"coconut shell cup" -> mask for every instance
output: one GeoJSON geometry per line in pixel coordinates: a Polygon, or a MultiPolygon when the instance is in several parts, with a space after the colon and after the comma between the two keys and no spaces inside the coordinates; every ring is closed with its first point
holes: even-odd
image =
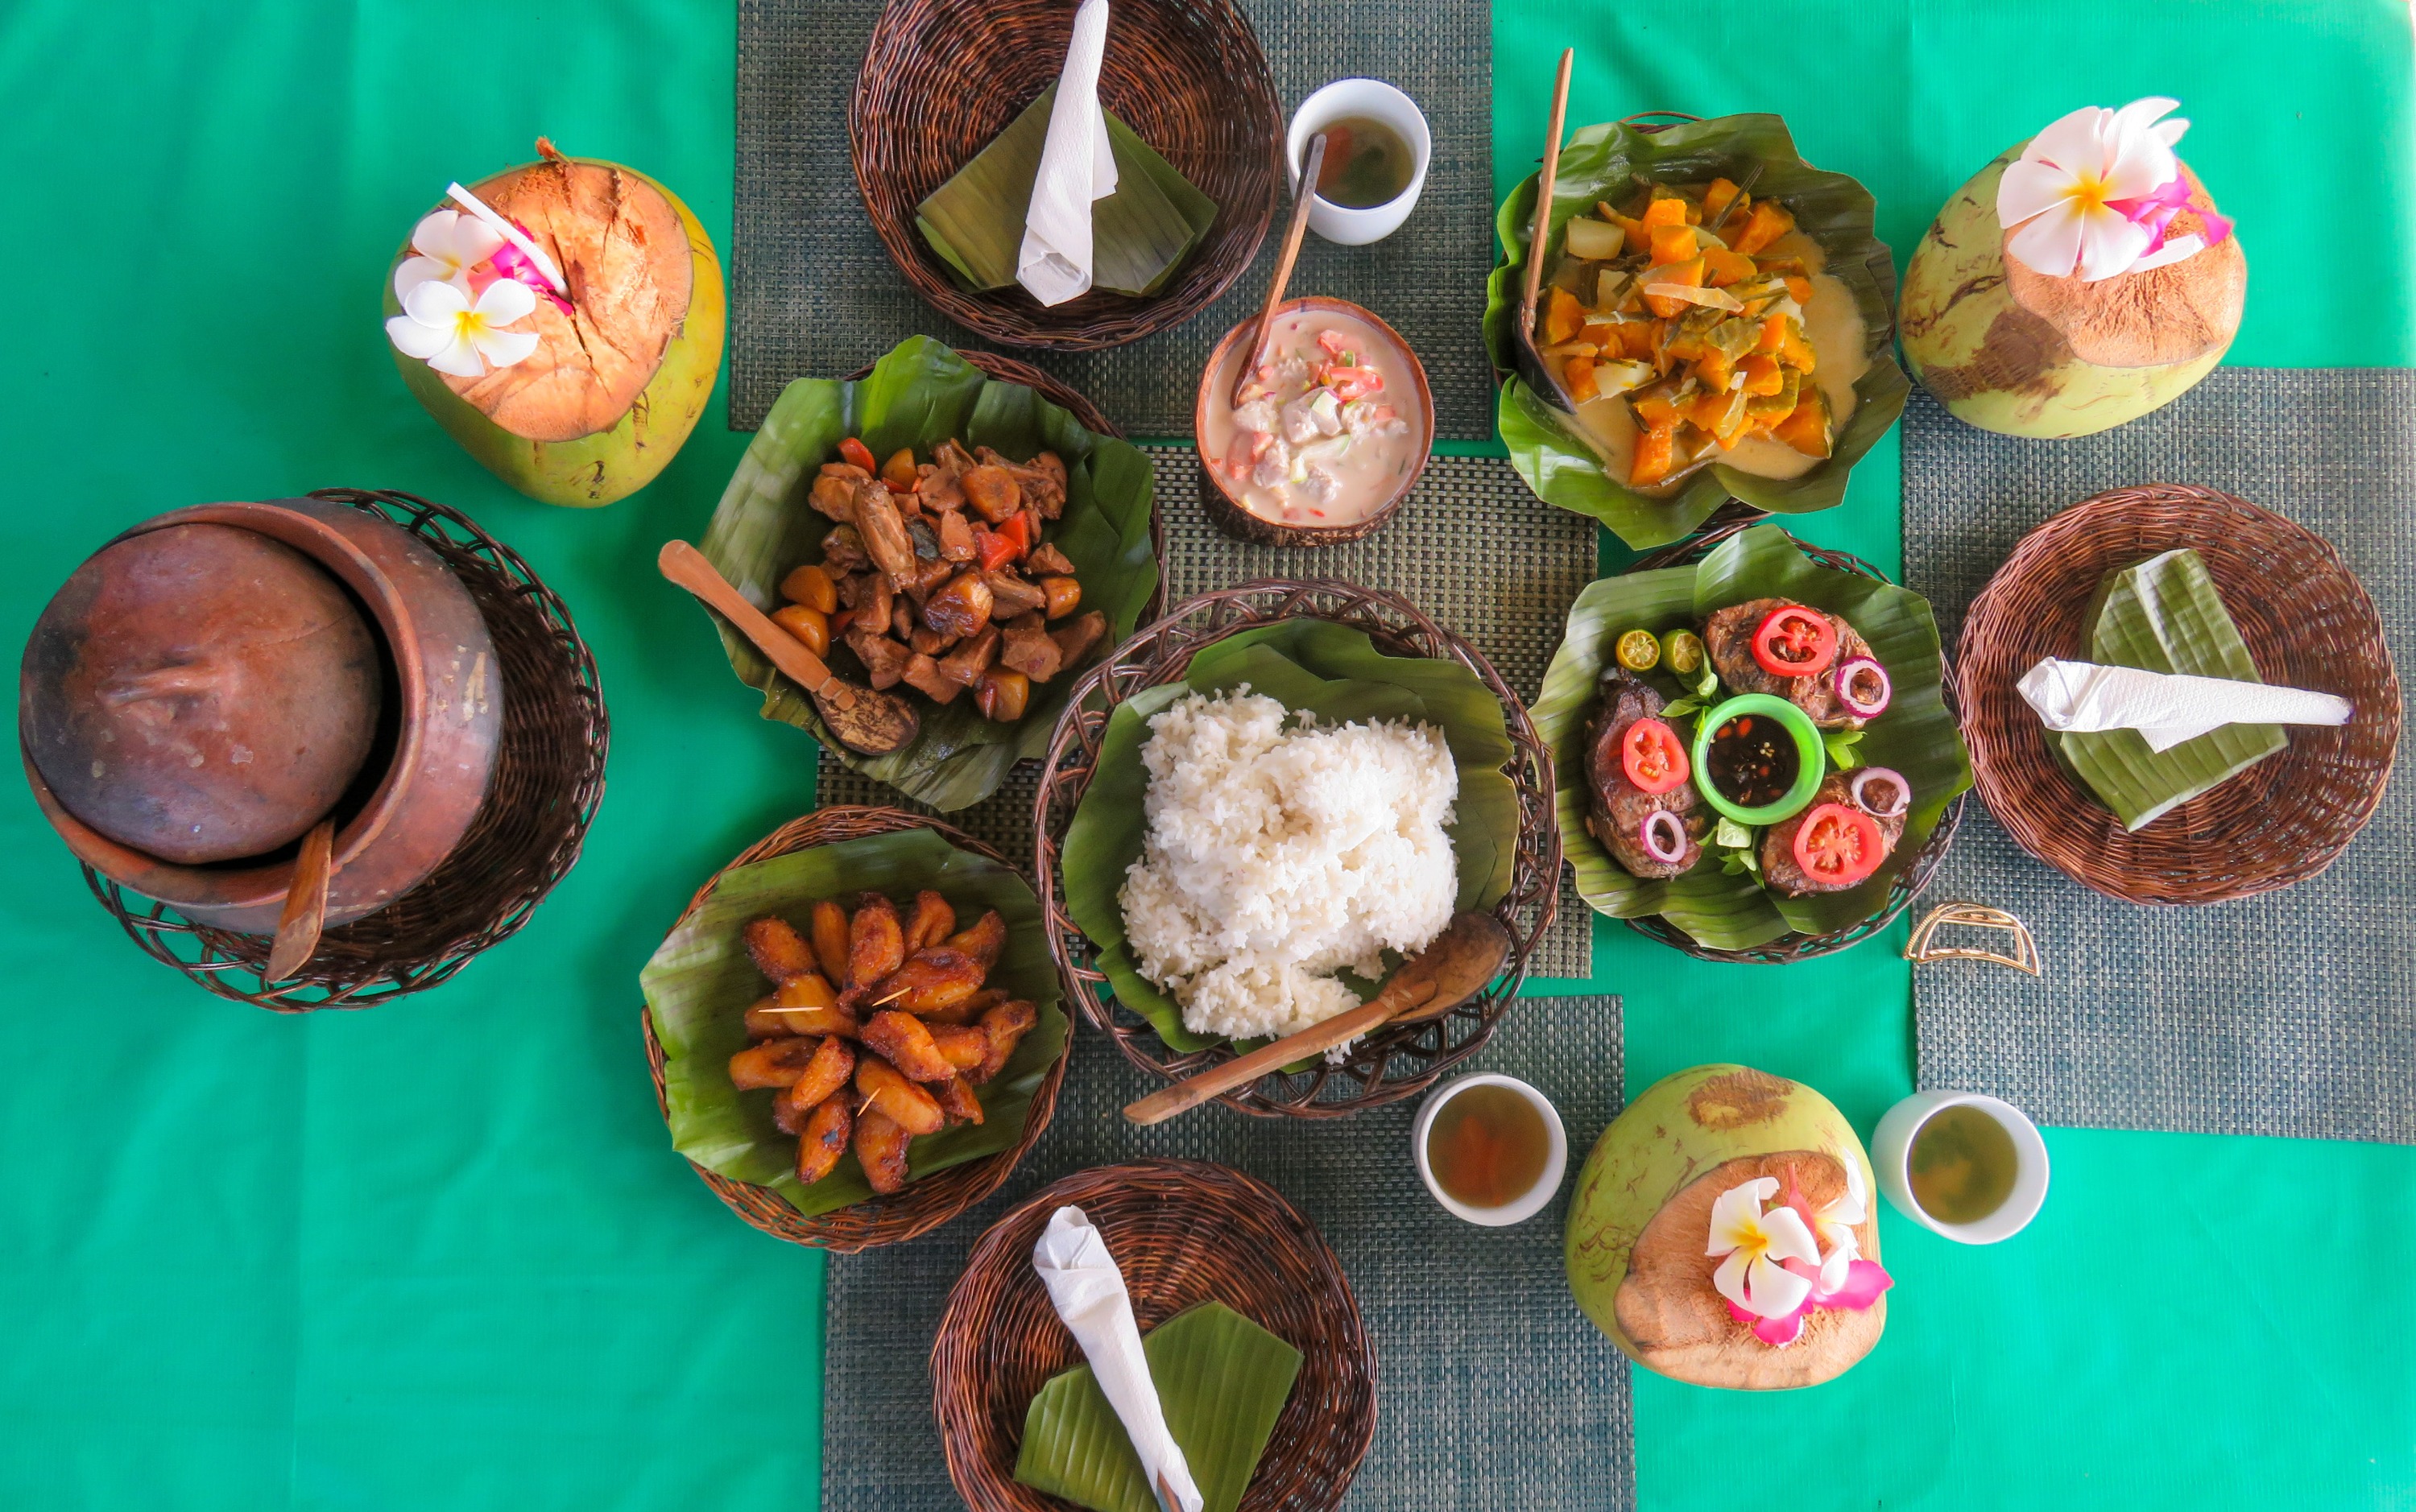
{"type": "MultiPolygon", "coordinates": [[[[1413,388],[1415,419],[1412,463],[1388,500],[1361,520],[1332,526],[1307,526],[1275,522],[1252,512],[1226,477],[1219,472],[1206,452],[1207,419],[1216,407],[1230,404],[1232,373],[1229,371],[1237,349],[1251,339],[1260,322],[1255,314],[1225,335],[1209,359],[1196,400],[1194,433],[1205,484],[1201,491],[1204,511],[1220,531],[1238,540],[1276,546],[1317,546],[1351,543],[1373,534],[1397,514],[1423,473],[1436,430],[1435,406],[1427,374],[1413,349],[1382,319],[1361,306],[1331,296],[1305,296],[1278,306],[1276,315],[1320,310],[1349,316],[1368,323],[1392,343],[1404,360],[1413,388]]],[[[1410,396],[1389,396],[1399,403],[1410,396]]]]}
{"type": "MultiPolygon", "coordinates": [[[[466,590],[433,552],[408,531],[355,510],[312,499],[205,504],[159,516],[118,539],[195,524],[232,526],[299,551],[344,587],[373,624],[385,686],[370,707],[384,710],[350,786],[332,807],[337,820],[325,924],[338,927],[383,908],[427,876],[461,841],[482,805],[493,770],[502,727],[502,678],[484,621],[466,590]]],[[[43,777],[33,753],[43,733],[36,726],[38,629],[21,689],[21,741],[28,781],[46,816],[79,860],[118,884],[173,907],[196,923],[253,935],[274,933],[295,869],[291,847],[210,864],[180,864],[113,839],[77,815],[43,777]]],[[[327,812],[310,792],[279,790],[263,762],[264,774],[228,779],[290,809],[275,820],[296,834],[327,812]]],[[[211,627],[203,624],[193,635],[190,660],[200,666],[212,650],[211,627]]]]}

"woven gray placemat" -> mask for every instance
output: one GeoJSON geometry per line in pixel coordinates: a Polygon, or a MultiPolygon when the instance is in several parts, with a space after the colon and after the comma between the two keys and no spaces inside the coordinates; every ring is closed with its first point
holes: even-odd
{"type": "MultiPolygon", "coordinates": [[[[1188,448],[1145,447],[1156,470],[1166,544],[1167,605],[1203,591],[1254,578],[1327,576],[1399,592],[1475,646],[1531,707],[1563,633],[1566,607],[1594,575],[1595,539],[1590,519],[1541,503],[1502,458],[1434,457],[1401,513],[1382,530],[1359,543],[1314,548],[1278,548],[1241,543],[1215,530],[1194,501],[1208,483],[1188,448]]],[[[997,795],[944,817],[1023,864],[1032,853],[1031,820],[1037,766],[1028,762],[1015,770],[997,795]]],[[[1592,915],[1564,867],[1555,917],[1529,958],[1528,974],[1537,978],[1589,980],[1592,974],[1592,915]]],[[[824,752],[818,780],[818,803],[884,803],[918,808],[885,786],[848,770],[824,752]]]]}
{"type": "MultiPolygon", "coordinates": [[[[1481,1229],[1448,1216],[1425,1190],[1410,1157],[1413,1100],[1329,1123],[1254,1118],[1212,1106],[1150,1130],[1128,1125],[1118,1110],[1157,1084],[1125,1061],[1105,1037],[1082,1028],[1052,1125],[1004,1190],[929,1237],[830,1262],[825,1308],[823,1501],[826,1512],[937,1512],[957,1507],[931,1412],[928,1355],[947,1295],[978,1236],[1009,1207],[1053,1179],[1082,1168],[1153,1156],[1220,1160],[1269,1183],[1309,1217],[1336,1252],[1365,1319],[1378,1365],[1375,1440],[1342,1505],[1350,1509],[1453,1508],[1455,1512],[1594,1512],[1634,1505],[1634,1464],[1627,1363],[1576,1309],[1565,1283],[1561,1240],[1568,1187],[1541,1215],[1508,1229],[1481,1229]]],[[[1618,1106],[1621,1074],[1619,999],[1604,996],[1522,1000],[1467,1069],[1509,1072],[1538,1085],[1561,1110],[1571,1142],[1570,1177],[1618,1106]]]]}
{"type": "MultiPolygon", "coordinates": [[[[931,334],[960,347],[989,346],[914,296],[869,226],[853,172],[846,115],[872,26],[885,0],[740,0],[732,278],[730,426],[752,430],[789,380],[853,372],[913,333],[931,334]]],[[[1479,328],[1493,251],[1490,176],[1489,7],[1486,0],[1244,0],[1287,112],[1328,81],[1360,74],[1387,80],[1414,97],[1427,117],[1435,150],[1418,204],[1402,230],[1371,247],[1337,247],[1309,236],[1291,281],[1294,291],[1346,297],[1375,310],[1401,333],[1427,367],[1442,437],[1482,441],[1492,436],[1493,387],[1479,328]]],[[[1272,228],[1257,261],[1219,300],[1179,328],[1119,348],[1090,353],[1018,352],[1092,398],[1128,435],[1188,437],[1199,376],[1216,341],[1258,307],[1281,230],[1272,228]]]]}
{"type": "MultiPolygon", "coordinates": [[[[2408,937],[2412,889],[2405,861],[2416,840],[2416,786],[2401,778],[2350,848],[2323,875],[2284,891],[2216,906],[2149,909],[2104,898],[2023,853],[1975,806],[1924,904],[1959,898],[2011,910],[2032,927],[2046,973],[2034,980],[1988,965],[1947,962],[1915,969],[1921,1085],[1993,1092],[2053,1124],[2416,1143],[2416,950],[2408,937]]],[[[2105,488],[2167,481],[2217,487],[2285,515],[2328,539],[2374,596],[2398,665],[2416,662],[2416,370],[2224,368],[2166,410],[2105,434],[2060,442],[2016,442],[1962,426],[1918,390],[1905,413],[1903,475],[1907,582],[1934,600],[1951,644],[1966,606],[2030,527],[2105,488]]]]}

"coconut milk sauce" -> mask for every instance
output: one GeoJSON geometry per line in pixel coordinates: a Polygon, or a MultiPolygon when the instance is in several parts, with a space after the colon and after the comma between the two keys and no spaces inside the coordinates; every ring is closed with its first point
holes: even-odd
{"type": "Polygon", "coordinates": [[[1399,346],[1368,322],[1342,311],[1313,308],[1283,312],[1273,324],[1263,366],[1273,372],[1273,394],[1237,412],[1227,400],[1246,353],[1239,342],[1215,377],[1201,440],[1204,454],[1246,510],[1274,523],[1335,527],[1363,520],[1388,502],[1428,443],[1413,382],[1399,346]],[[1361,369],[1371,369],[1382,385],[1354,400],[1336,399],[1331,415],[1319,415],[1302,402],[1314,397],[1313,377],[1334,356],[1318,340],[1328,332],[1361,369]]]}

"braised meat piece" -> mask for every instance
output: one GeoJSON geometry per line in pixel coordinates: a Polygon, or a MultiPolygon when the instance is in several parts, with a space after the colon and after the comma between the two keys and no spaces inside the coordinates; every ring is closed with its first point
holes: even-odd
{"type": "Polygon", "coordinates": [[[1667,702],[1653,687],[1616,669],[1600,685],[1601,705],[1589,731],[1586,767],[1591,801],[1587,827],[1625,870],[1643,879],[1666,879],[1683,875],[1700,861],[1702,840],[1712,826],[1692,782],[1682,783],[1666,793],[1649,794],[1627,777],[1622,760],[1622,744],[1629,728],[1639,719],[1658,718],[1667,702]],[[1657,861],[1643,847],[1639,831],[1652,814],[1663,809],[1680,816],[1686,837],[1678,861],[1657,861]]]}
{"type": "Polygon", "coordinates": [[[914,653],[905,646],[885,635],[853,625],[846,637],[847,645],[864,665],[869,684],[876,690],[886,690],[900,681],[914,653]]]}
{"type": "Polygon", "coordinates": [[[1034,682],[1046,682],[1063,667],[1065,658],[1062,648],[1046,629],[1036,625],[1028,627],[1010,625],[1004,633],[1001,661],[1005,666],[1023,674],[1034,682]]]}
{"type": "Polygon", "coordinates": [[[860,572],[841,578],[837,586],[841,605],[855,612],[853,624],[876,631],[885,628],[893,617],[894,591],[887,576],[876,572],[860,572]]]}
{"type": "Polygon", "coordinates": [[[1796,606],[1793,601],[1774,597],[1751,600],[1713,612],[1704,628],[1705,650],[1714,668],[1731,693],[1760,693],[1787,698],[1804,711],[1821,728],[1861,728],[1865,721],[1850,713],[1836,697],[1833,679],[1835,667],[1844,661],[1872,655],[1868,643],[1843,618],[1819,610],[1836,632],[1837,653],[1828,667],[1814,676],[1788,677],[1772,673],[1762,666],[1753,652],[1754,633],[1772,611],[1796,606]]]}
{"type": "Polygon", "coordinates": [[[857,485],[854,505],[854,523],[874,566],[888,576],[893,585],[901,587],[916,576],[916,561],[913,542],[898,509],[887,487],[875,479],[857,485]]]}
{"type": "Polygon", "coordinates": [[[1080,664],[1106,636],[1107,624],[1104,613],[1095,610],[1084,614],[1050,633],[1050,636],[1059,649],[1062,667],[1072,667],[1080,664]]]}
{"type": "Polygon", "coordinates": [[[977,635],[987,628],[995,611],[994,592],[987,575],[966,568],[930,595],[922,607],[922,621],[929,627],[944,634],[959,637],[977,635]]]}
{"type": "MultiPolygon", "coordinates": [[[[1789,895],[1798,896],[1844,891],[1863,884],[1861,880],[1840,886],[1813,878],[1797,863],[1794,855],[1795,840],[1806,817],[1821,805],[1834,803],[1853,807],[1850,783],[1845,773],[1831,772],[1823,781],[1809,805],[1797,815],[1764,831],[1760,854],[1763,882],[1789,895]]],[[[1882,865],[1901,838],[1906,825],[1902,814],[1888,818],[1873,818],[1882,842],[1880,860],[1882,865]]]]}
{"type": "Polygon", "coordinates": [[[960,563],[974,560],[975,553],[973,528],[959,510],[940,515],[937,536],[940,557],[946,561],[960,563]]]}
{"type": "Polygon", "coordinates": [[[1034,547],[1026,556],[1026,569],[1038,576],[1070,576],[1076,572],[1075,565],[1056,545],[1044,543],[1034,547]]]}
{"type": "MultiPolygon", "coordinates": [[[[901,681],[944,706],[964,691],[964,685],[944,675],[933,656],[926,652],[914,651],[901,675],[901,681]]],[[[917,636],[927,633],[916,632],[917,636]]]]}
{"type": "Polygon", "coordinates": [[[991,618],[1004,620],[1026,613],[1043,611],[1047,603],[1047,592],[1041,587],[1007,571],[992,571],[982,575],[992,600],[991,618]]]}
{"type": "Polygon", "coordinates": [[[985,625],[978,633],[959,643],[956,649],[939,661],[941,674],[964,686],[971,686],[994,661],[1001,636],[995,625],[985,625]]]}
{"type": "Polygon", "coordinates": [[[865,548],[860,532],[853,524],[842,524],[830,531],[823,538],[824,567],[833,577],[868,571],[872,561],[865,548]]]}

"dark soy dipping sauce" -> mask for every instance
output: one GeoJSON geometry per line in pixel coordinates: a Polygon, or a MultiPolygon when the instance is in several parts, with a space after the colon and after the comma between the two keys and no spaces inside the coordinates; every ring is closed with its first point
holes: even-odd
{"type": "Polygon", "coordinates": [[[1709,776],[1722,796],[1743,808],[1760,808],[1778,802],[1793,787],[1801,770],[1801,756],[1790,735],[1775,719],[1763,715],[1744,714],[1732,717],[1717,727],[1705,754],[1709,776]]]}

